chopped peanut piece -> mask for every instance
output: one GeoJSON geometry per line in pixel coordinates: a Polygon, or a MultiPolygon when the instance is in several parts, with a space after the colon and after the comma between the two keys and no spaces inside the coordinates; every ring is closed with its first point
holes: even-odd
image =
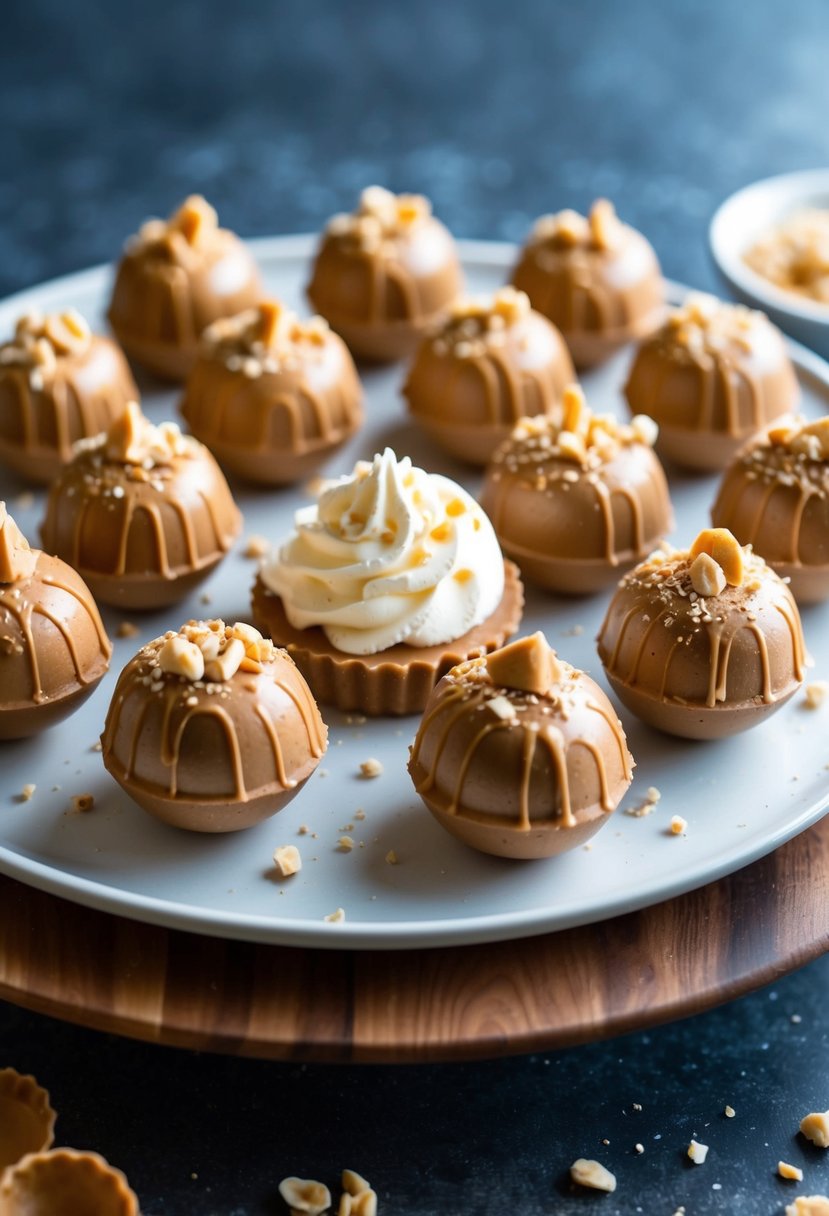
{"type": "Polygon", "coordinates": [[[822,705],[829,691],[829,681],[814,681],[805,686],[804,691],[806,707],[810,709],[817,709],[822,705]]]}
{"type": "Polygon", "coordinates": [[[264,557],[268,554],[270,547],[268,540],[264,537],[259,535],[251,535],[247,539],[242,552],[243,557],[251,559],[258,559],[264,557]]]}
{"type": "Polygon", "coordinates": [[[580,1185],[609,1193],[615,1192],[616,1186],[616,1177],[596,1160],[579,1158],[570,1166],[570,1175],[572,1180],[580,1185]]]}
{"type": "Polygon", "coordinates": [[[343,1169],[341,1179],[341,1184],[344,1190],[351,1196],[356,1196],[371,1189],[368,1181],[355,1171],[348,1169],[343,1169]]]}
{"type": "Polygon", "coordinates": [[[562,456],[579,464],[584,464],[587,456],[586,446],[582,436],[567,430],[561,430],[558,435],[557,444],[562,456]]]}
{"type": "Polygon", "coordinates": [[[71,798],[72,810],[80,812],[86,812],[93,809],[95,801],[94,796],[90,793],[83,793],[85,794],[76,795],[71,798]]]}
{"type": "Polygon", "coordinates": [[[670,832],[674,835],[681,835],[685,833],[688,825],[686,820],[682,817],[678,815],[672,817],[670,824],[670,832]]]}
{"type": "Polygon", "coordinates": [[[307,1213],[311,1216],[319,1216],[331,1206],[331,1197],[329,1189],[322,1183],[311,1180],[305,1180],[291,1176],[282,1180],[279,1185],[280,1195],[294,1212],[307,1213]]]}
{"type": "Polygon", "coordinates": [[[354,841],[352,837],[348,835],[344,835],[339,838],[338,845],[338,850],[342,852],[351,852],[354,847],[354,841]]]}
{"type": "Polygon", "coordinates": [[[37,788],[35,784],[29,783],[24,785],[21,791],[20,797],[22,801],[29,801],[33,796],[37,788]]]}
{"type": "Polygon", "coordinates": [[[690,548],[690,555],[693,559],[701,553],[707,553],[722,568],[726,581],[729,585],[737,587],[742,585],[744,574],[744,562],[743,551],[737,540],[729,530],[724,528],[702,529],[690,548]]]}
{"type": "Polygon", "coordinates": [[[295,845],[279,846],[274,852],[273,857],[274,865],[281,877],[288,877],[297,873],[302,869],[301,855],[295,845]]]}
{"type": "Polygon", "coordinates": [[[736,1113],[733,1107],[727,1104],[724,1109],[724,1113],[727,1118],[734,1118],[736,1113]]]}
{"type": "Polygon", "coordinates": [[[161,670],[170,674],[180,675],[194,682],[202,679],[205,673],[205,658],[199,646],[175,634],[166,640],[159,652],[158,657],[159,666],[161,670]]]}
{"type": "Polygon", "coordinates": [[[118,638],[134,638],[139,635],[140,631],[139,627],[130,621],[125,620],[119,623],[116,633],[118,638]]]}
{"type": "Polygon", "coordinates": [[[370,758],[360,764],[360,772],[362,777],[368,779],[377,777],[383,773],[383,765],[378,759],[370,758]]]}
{"type": "Polygon", "coordinates": [[[246,655],[244,642],[237,637],[232,637],[227,643],[224,649],[214,658],[204,663],[204,671],[205,678],[212,681],[224,682],[237,672],[246,655]]]}
{"type": "MultiPolygon", "coordinates": [[[[541,630],[531,635],[510,643],[486,657],[486,671],[495,686],[543,695],[556,683],[560,681],[562,672],[554,652],[541,630]]],[[[510,717],[515,716],[515,711],[510,707],[510,717]]],[[[488,706],[493,707],[491,700],[488,706]]]]}
{"type": "Polygon", "coordinates": [[[724,589],[727,584],[723,569],[711,556],[704,552],[697,555],[692,564],[690,570],[691,583],[698,595],[708,598],[719,595],[724,589]]]}
{"type": "Polygon", "coordinates": [[[783,1161],[779,1161],[777,1168],[778,1174],[783,1178],[788,1180],[803,1181],[803,1172],[800,1168],[783,1161]]]}
{"type": "Polygon", "coordinates": [[[591,420],[584,393],[578,385],[570,385],[565,388],[563,396],[563,430],[574,434],[582,438],[586,438],[591,420]]]}
{"type": "Polygon", "coordinates": [[[809,1140],[818,1147],[823,1148],[829,1147],[829,1111],[824,1112],[814,1112],[809,1114],[802,1119],[800,1125],[800,1132],[809,1140]]]}
{"type": "Polygon", "coordinates": [[[325,916],[324,921],[328,923],[343,923],[346,919],[344,910],[339,906],[334,912],[325,916]]]}
{"type": "Polygon", "coordinates": [[[698,1142],[692,1138],[687,1150],[687,1157],[699,1166],[704,1163],[707,1157],[709,1150],[709,1146],[698,1142]]]}
{"type": "Polygon", "coordinates": [[[786,1206],[786,1216],[829,1216],[829,1197],[821,1195],[813,1196],[798,1196],[793,1203],[786,1206]]]}
{"type": "Polygon", "coordinates": [[[609,200],[599,199],[594,202],[589,213],[589,223],[593,244],[599,249],[609,249],[613,247],[617,236],[619,225],[614,206],[609,200]]]}

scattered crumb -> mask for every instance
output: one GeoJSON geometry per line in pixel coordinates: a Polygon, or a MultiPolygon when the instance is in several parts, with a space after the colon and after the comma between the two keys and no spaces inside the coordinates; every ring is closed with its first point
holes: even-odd
{"type": "Polygon", "coordinates": [[[818,709],[823,703],[829,691],[829,681],[820,680],[809,683],[804,688],[804,707],[811,710],[818,709]]]}
{"type": "Polygon", "coordinates": [[[814,1112],[807,1115],[801,1120],[799,1128],[804,1137],[820,1148],[829,1148],[829,1111],[824,1112],[814,1112]]]}
{"type": "Polygon", "coordinates": [[[686,833],[688,825],[686,820],[682,816],[674,815],[670,822],[670,833],[674,835],[683,835],[686,833]]]}
{"type": "Polygon", "coordinates": [[[212,602],[212,595],[208,592],[203,592],[200,596],[200,603],[207,605],[212,602]]]}
{"type": "Polygon", "coordinates": [[[783,1161],[778,1161],[777,1173],[783,1178],[788,1180],[803,1181],[803,1171],[799,1168],[783,1161]]]}
{"type": "Polygon", "coordinates": [[[298,829],[298,835],[305,835],[309,834],[311,830],[309,826],[303,823],[298,829]]]}
{"type": "Polygon", "coordinates": [[[346,920],[344,909],[339,906],[334,912],[325,916],[323,921],[330,923],[342,923],[346,920]]]}
{"type": "Polygon", "coordinates": [[[616,1188],[616,1177],[600,1163],[594,1160],[580,1158],[573,1162],[570,1168],[571,1179],[579,1185],[610,1193],[614,1192],[616,1188]]]}
{"type": "Polygon", "coordinates": [[[282,1198],[293,1212],[306,1213],[310,1216],[318,1216],[331,1207],[332,1200],[328,1187],[321,1183],[313,1180],[304,1180],[297,1177],[288,1177],[279,1182],[279,1192],[282,1198]]]}
{"type": "Polygon", "coordinates": [[[191,1172],[190,1175],[190,1179],[194,1181],[198,1180],[198,1173],[196,1172],[191,1172]]]}
{"type": "Polygon", "coordinates": [[[640,1103],[634,1102],[632,1105],[632,1110],[637,1113],[642,1111],[643,1107],[640,1103]]]}
{"type": "Polygon", "coordinates": [[[802,1021],[802,1016],[798,1014],[792,1014],[790,1018],[791,1023],[796,1024],[800,1024],[802,1021]]]}
{"type": "Polygon", "coordinates": [[[251,535],[246,540],[245,545],[242,551],[242,556],[249,559],[259,559],[264,557],[268,554],[270,547],[268,540],[264,537],[260,535],[251,535]]]}
{"type": "Polygon", "coordinates": [[[383,765],[378,759],[370,758],[360,763],[360,772],[362,777],[368,779],[377,777],[383,773],[383,765]]]}
{"type": "Polygon", "coordinates": [[[829,1198],[823,1195],[815,1195],[813,1196],[798,1196],[791,1205],[787,1205],[784,1216],[829,1216],[829,1198]]]}
{"type": "Polygon", "coordinates": [[[97,753],[100,753],[102,750],[102,744],[100,740],[99,740],[94,743],[90,746],[90,751],[97,753]]]}
{"type": "Polygon", "coordinates": [[[118,638],[134,638],[138,636],[140,632],[139,627],[130,621],[124,620],[117,626],[116,634],[118,638]]]}
{"type": "Polygon", "coordinates": [[[734,1118],[736,1113],[735,1109],[730,1105],[726,1105],[724,1109],[724,1113],[725,1117],[729,1118],[734,1118]]]}
{"type": "Polygon", "coordinates": [[[58,792],[63,788],[59,785],[53,785],[52,788],[52,792],[58,792]]]}
{"type": "Polygon", "coordinates": [[[688,1158],[698,1165],[704,1164],[709,1150],[709,1146],[699,1143],[693,1138],[688,1146],[687,1153],[688,1158]]]}
{"type": "Polygon", "coordinates": [[[362,808],[358,808],[355,812],[354,815],[355,820],[364,821],[366,817],[366,812],[362,808]]]}
{"type": "Polygon", "coordinates": [[[17,496],[15,500],[15,509],[18,511],[24,511],[32,509],[35,504],[35,498],[33,493],[29,491],[24,491],[17,496]]]}
{"type": "Polygon", "coordinates": [[[338,850],[342,852],[349,852],[353,850],[354,846],[354,841],[352,837],[347,835],[344,835],[339,838],[338,845],[338,850]]]}
{"type": "Polygon", "coordinates": [[[609,1146],[611,1144],[610,1143],[609,1139],[605,1138],[600,1142],[605,1146],[609,1146]]]}
{"type": "Polygon", "coordinates": [[[637,1142],[634,1146],[634,1150],[636,1154],[640,1155],[644,1153],[644,1146],[640,1143],[637,1142]]]}
{"type": "Polygon", "coordinates": [[[23,786],[18,799],[22,802],[27,802],[31,800],[37,788],[35,784],[28,783],[23,786]]]}
{"type": "Polygon", "coordinates": [[[393,850],[389,850],[385,856],[385,860],[387,864],[391,865],[395,865],[399,864],[398,858],[396,852],[393,850]]]}
{"type": "Polygon", "coordinates": [[[661,799],[661,792],[655,787],[649,787],[643,800],[638,804],[632,807],[624,808],[623,813],[631,817],[644,817],[652,813],[661,799]]]}
{"type": "Polygon", "coordinates": [[[587,843],[582,846],[584,852],[585,851],[591,851],[593,847],[593,843],[587,843]]]}
{"type": "Polygon", "coordinates": [[[92,810],[95,804],[94,794],[88,793],[71,796],[71,806],[74,811],[85,812],[92,810]]]}
{"type": "Polygon", "coordinates": [[[292,845],[278,846],[273,854],[273,861],[276,869],[281,877],[288,877],[302,870],[302,862],[300,853],[296,846],[292,845]]]}

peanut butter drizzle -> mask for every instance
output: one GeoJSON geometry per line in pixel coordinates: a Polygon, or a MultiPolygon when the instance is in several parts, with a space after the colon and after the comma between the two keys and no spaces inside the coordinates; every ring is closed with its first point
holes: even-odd
{"type": "MultiPolygon", "coordinates": [[[[734,608],[726,621],[715,620],[705,626],[709,641],[708,681],[705,705],[710,709],[726,699],[729,663],[735,636],[741,630],[747,629],[755,638],[761,666],[763,699],[768,705],[776,700],[772,686],[771,663],[766,639],[760,626],[755,622],[748,620],[734,608]]],[[[619,670],[619,658],[631,621],[640,620],[645,609],[651,606],[646,599],[642,598],[626,611],[606,668],[632,687],[637,684],[640,664],[647,647],[649,636],[660,621],[679,612],[684,601],[680,599],[672,606],[665,607],[650,621],[639,642],[634,662],[627,674],[619,670]]],[[[797,680],[802,680],[806,670],[806,654],[801,630],[789,606],[785,601],[775,600],[771,606],[783,616],[790,634],[794,667],[797,680]]],[[[660,694],[663,698],[674,654],[679,644],[678,638],[672,645],[662,671],[660,694]]],[[[698,628],[690,620],[677,625],[680,634],[687,634],[688,629],[698,628]]]]}
{"type": "MultiPolygon", "coordinates": [[[[151,788],[151,784],[135,777],[136,755],[145,721],[152,704],[152,695],[163,695],[164,701],[161,731],[161,761],[169,773],[168,794],[172,798],[177,796],[179,786],[178,771],[181,758],[181,747],[187,726],[198,716],[214,717],[222,727],[233,774],[234,800],[248,802],[251,793],[246,786],[239,738],[232,716],[221,704],[201,699],[197,706],[182,706],[182,698],[188,687],[177,682],[166,685],[160,694],[147,694],[139,708],[130,743],[129,759],[125,769],[125,777],[151,788]],[[176,718],[176,709],[184,711],[176,718]]],[[[273,681],[298,710],[305,728],[309,749],[315,759],[324,753],[324,737],[314,713],[315,706],[309,690],[292,688],[276,677],[273,681]]],[[[270,746],[277,781],[285,789],[293,788],[297,782],[287,777],[281,744],[273,723],[262,703],[255,702],[254,712],[262,725],[270,746]]],[[[142,694],[141,680],[144,673],[140,664],[136,663],[129,687],[118,696],[108,722],[104,745],[108,749],[112,749],[127,699],[142,694]]],[[[227,795],[216,795],[220,800],[227,795]]]]}
{"type": "MultiPolygon", "coordinates": [[[[560,801],[558,818],[562,827],[572,827],[575,823],[567,761],[567,750],[581,744],[593,755],[600,788],[600,803],[604,811],[612,812],[606,763],[600,748],[587,740],[575,739],[566,747],[562,734],[554,725],[522,720],[520,710],[513,719],[488,721],[475,734],[466,746],[446,809],[448,814],[479,818],[476,812],[462,810],[463,789],[470,766],[478,749],[493,732],[516,729],[522,730],[518,821],[507,815],[480,815],[487,823],[499,823],[525,831],[532,830],[530,791],[534,760],[539,744],[545,748],[555,771],[560,801]]],[[[416,787],[418,793],[423,794],[433,789],[442,754],[455,723],[486,702],[486,691],[492,692],[491,684],[471,691],[460,683],[446,687],[440,700],[424,717],[412,749],[412,766],[420,760],[423,739],[431,725],[440,717],[447,716],[449,721],[443,722],[430,769],[416,787]]],[[[620,760],[627,780],[631,777],[630,762],[617,725],[595,702],[587,701],[587,708],[598,713],[608,724],[619,749],[620,760]]]]}
{"type": "Polygon", "coordinates": [[[557,387],[549,365],[543,369],[523,369],[519,374],[503,347],[489,347],[484,354],[474,356],[467,362],[477,370],[482,381],[485,395],[488,422],[492,424],[514,423],[527,413],[525,385],[536,396],[536,402],[558,397],[557,387]]]}
{"type": "Polygon", "coordinates": [[[122,395],[116,391],[113,384],[98,385],[92,395],[78,392],[73,380],[58,376],[46,390],[36,390],[31,387],[26,370],[9,365],[3,372],[11,377],[17,393],[19,414],[23,433],[22,450],[26,452],[39,452],[45,447],[58,453],[62,461],[69,462],[74,454],[74,441],[70,433],[70,398],[77,408],[82,424],[81,437],[94,435],[108,427],[115,409],[122,404],[122,395]],[[54,410],[50,413],[55,425],[56,441],[54,446],[39,441],[35,404],[44,391],[48,391],[54,402],[54,410]]]}
{"type": "MultiPolygon", "coordinates": [[[[757,429],[764,424],[765,417],[762,405],[762,390],[759,380],[732,362],[727,352],[714,352],[706,350],[700,357],[690,351],[690,356],[698,371],[700,408],[695,429],[705,431],[719,429],[715,425],[713,416],[717,381],[720,386],[725,406],[725,432],[730,435],[739,435],[752,428],[757,429]],[[741,381],[746,386],[750,420],[748,424],[741,424],[739,414],[739,395],[738,386],[741,381]]],[[[668,363],[663,370],[659,393],[663,397],[665,379],[675,370],[668,363]]]]}

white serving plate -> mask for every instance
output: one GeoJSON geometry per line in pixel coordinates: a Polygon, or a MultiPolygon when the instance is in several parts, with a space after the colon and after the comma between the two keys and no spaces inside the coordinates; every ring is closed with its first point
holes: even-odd
{"type": "MultiPolygon", "coordinates": [[[[206,584],[209,606],[196,593],[171,612],[129,617],[142,629],[139,639],[116,640],[112,670],[84,707],[65,723],[31,740],[0,745],[0,871],[59,896],[141,920],[225,937],[327,948],[413,948],[510,939],[593,922],[665,900],[712,881],[766,854],[820,818],[829,803],[828,708],[806,711],[801,695],[758,729],[729,740],[701,744],[660,736],[621,711],[637,766],[635,783],[621,806],[634,806],[653,785],[663,796],[655,814],[636,819],[617,812],[589,848],[537,863],[509,862],[474,853],[443,832],[415,795],[404,766],[418,720],[412,718],[349,722],[341,713],[323,708],[331,733],[329,753],[299,796],[275,818],[251,830],[227,836],[200,836],[171,829],[147,817],[107,775],[94,749],[118,671],[142,642],[194,615],[246,619],[254,565],[235,551],[206,584]],[[271,852],[283,843],[297,843],[305,860],[301,874],[281,883],[272,878],[271,852]],[[71,794],[93,792],[96,809],[86,814],[68,811],[71,794]],[[373,781],[359,778],[360,761],[380,758],[385,772],[373,781]],[[688,820],[687,836],[674,837],[667,829],[673,814],[688,820]],[[348,823],[357,846],[347,855],[336,846],[348,823]],[[18,793],[27,782],[38,785],[32,801],[22,803],[18,793]],[[329,924],[323,918],[342,906],[346,922],[329,924]],[[317,835],[298,836],[304,823],[317,835]],[[385,863],[393,849],[400,864],[385,863]]],[[[408,421],[399,392],[402,367],[366,372],[367,425],[351,444],[328,463],[325,472],[339,474],[387,443],[431,470],[448,473],[476,492],[481,478],[434,449],[408,421]]],[[[593,644],[607,598],[561,599],[529,589],[523,630],[542,628],[564,656],[605,684],[593,644]]],[[[20,311],[75,306],[101,329],[111,271],[100,267],[26,291],[0,304],[0,335],[7,334],[20,311]]],[[[271,291],[301,310],[313,239],[295,236],[252,243],[271,291]]],[[[289,530],[295,506],[308,500],[301,487],[267,493],[236,484],[234,488],[245,515],[245,532],[277,537],[289,530]]],[[[671,479],[678,524],[674,538],[685,543],[707,520],[717,478],[679,475],[671,479]]],[[[508,245],[462,243],[469,288],[486,291],[503,282],[516,252],[508,245]]],[[[829,412],[829,365],[792,343],[807,414],[829,412]]],[[[620,391],[629,355],[625,353],[583,379],[594,408],[624,412],[620,391]]],[[[818,605],[803,613],[807,640],[815,661],[814,678],[829,675],[829,606],[818,605]]],[[[28,487],[0,472],[0,490],[29,538],[36,542],[44,495],[29,505],[16,501],[28,487]]],[[[151,388],[143,400],[155,421],[175,415],[176,392],[151,388]]],[[[123,613],[103,611],[112,636],[123,613]]],[[[680,299],[685,290],[671,284],[671,298],[680,299]]]]}
{"type": "Polygon", "coordinates": [[[743,259],[745,252],[763,235],[794,213],[810,208],[829,209],[829,168],[784,174],[757,181],[729,196],[720,206],[712,218],[709,230],[709,243],[715,263],[734,294],[746,304],[764,311],[781,329],[829,359],[829,305],[780,288],[749,267],[743,259]]]}

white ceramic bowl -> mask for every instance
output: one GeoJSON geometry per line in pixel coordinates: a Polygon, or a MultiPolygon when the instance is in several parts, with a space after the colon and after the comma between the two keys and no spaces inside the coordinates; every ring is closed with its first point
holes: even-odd
{"type": "Polygon", "coordinates": [[[734,294],[745,303],[762,310],[784,331],[825,357],[829,357],[829,305],[804,298],[775,286],[750,268],[743,260],[743,254],[761,235],[794,212],[813,207],[829,209],[829,169],[792,173],[761,180],[736,192],[723,202],[712,219],[709,231],[710,248],[718,269],[734,294]]]}

